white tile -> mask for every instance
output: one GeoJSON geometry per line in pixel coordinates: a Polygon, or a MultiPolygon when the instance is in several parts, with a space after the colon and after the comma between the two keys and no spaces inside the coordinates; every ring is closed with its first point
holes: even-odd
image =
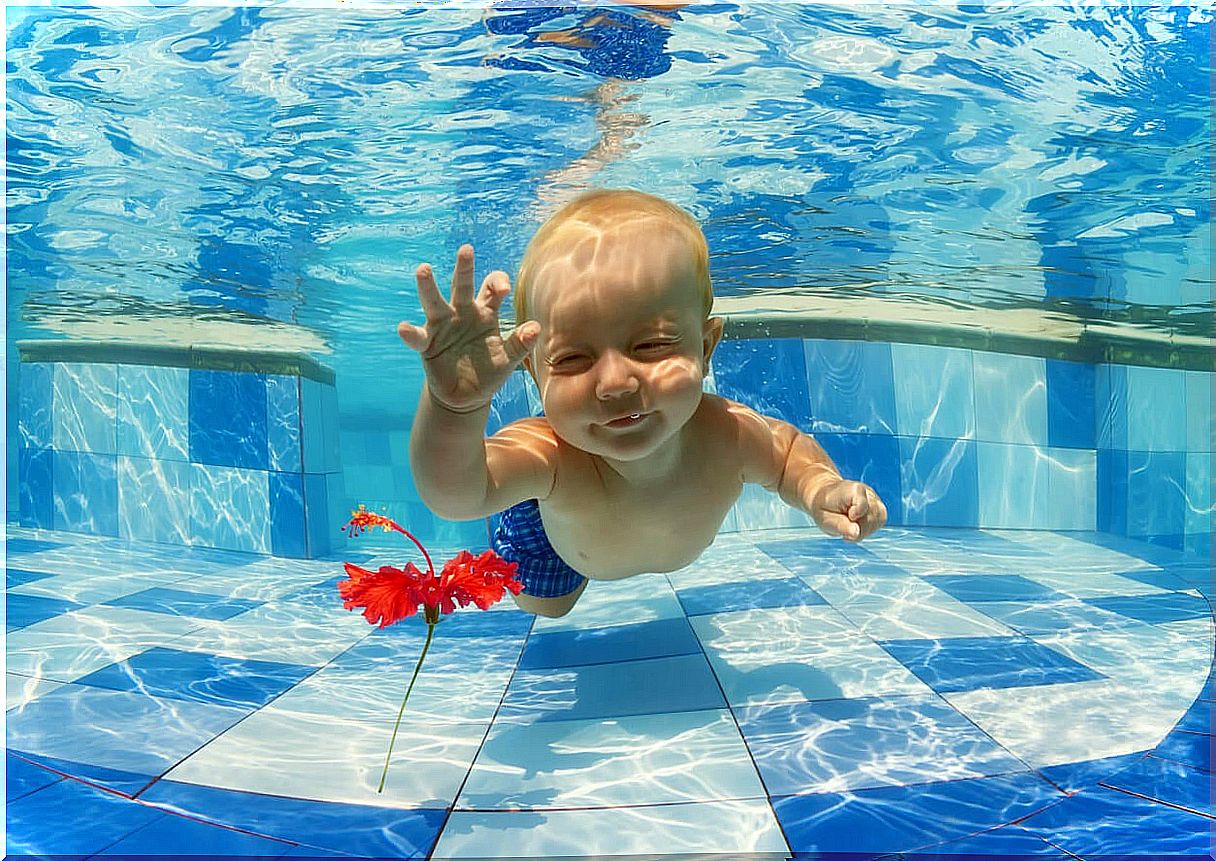
{"type": "Polygon", "coordinates": [[[1163,594],[1169,590],[1120,576],[1112,570],[1090,570],[1080,569],[1072,571],[1030,570],[1022,572],[1022,576],[1065,594],[1079,598],[1163,594]]]}
{"type": "Polygon", "coordinates": [[[1187,428],[1186,449],[1190,452],[1211,452],[1216,441],[1216,424],[1213,419],[1212,394],[1214,376],[1211,372],[1197,371],[1185,371],[1187,428]]]}
{"type": "Polygon", "coordinates": [[[931,436],[952,439],[973,439],[975,435],[975,415],[973,389],[972,350],[922,345],[891,344],[891,350],[898,431],[902,435],[913,437],[931,436]]]}
{"type": "Polygon", "coordinates": [[[12,672],[63,682],[68,682],[157,646],[164,646],[200,626],[199,620],[126,608],[96,606],[54,617],[7,634],[7,669],[12,672]]]}
{"type": "Polygon", "coordinates": [[[1047,485],[1049,503],[1043,506],[1044,510],[1032,512],[1032,524],[1037,528],[1096,531],[1097,472],[1096,467],[1096,451],[1090,449],[1049,448],[1041,451],[1041,456],[1046,459],[1048,470],[1047,485]]]}
{"type": "Polygon", "coordinates": [[[371,628],[365,620],[353,614],[320,620],[289,612],[283,607],[266,605],[222,621],[199,620],[194,631],[172,642],[172,648],[238,658],[283,662],[310,666],[322,666],[369,634],[371,628]]]}
{"type": "Polygon", "coordinates": [[[758,705],[891,694],[927,693],[928,687],[833,608],[820,606],[802,606],[788,608],[752,610],[693,617],[689,620],[702,645],[731,706],[758,705]]]}
{"type": "Polygon", "coordinates": [[[501,857],[506,846],[512,857],[543,858],[603,856],[607,857],[658,858],[706,853],[713,858],[745,857],[750,861],[786,861],[789,850],[768,799],[744,800],[598,809],[504,812],[452,812],[442,832],[432,857],[448,859],[483,859],[501,857]]]}
{"type": "Polygon", "coordinates": [[[10,748],[29,753],[139,773],[158,775],[205,742],[242,719],[245,710],[183,700],[154,697],[140,691],[117,691],[80,685],[66,685],[19,710],[6,714],[7,743],[10,748]]]}
{"type": "Polygon", "coordinates": [[[962,602],[954,599],[944,599],[929,603],[895,600],[865,599],[853,601],[841,607],[840,611],[867,636],[876,640],[939,639],[957,637],[990,637],[1013,636],[1014,632],[1003,624],[962,602]]]}
{"type": "Polygon", "coordinates": [[[1213,632],[1211,617],[1172,623],[1172,628],[1134,622],[1127,625],[1099,630],[1067,631],[1052,635],[1036,635],[1033,639],[1104,675],[1145,695],[1164,696],[1175,694],[1189,702],[1200,694],[1212,663],[1213,632]]]}
{"type": "Polygon", "coordinates": [[[6,676],[6,710],[19,710],[27,704],[35,701],[44,695],[63,686],[63,683],[21,675],[9,672],[6,676]]]}
{"type": "Polygon", "coordinates": [[[697,561],[666,576],[675,588],[680,590],[724,584],[790,578],[793,573],[771,557],[763,553],[751,541],[739,541],[734,547],[723,542],[723,536],[719,536],[714,545],[707,549],[697,561]]]}
{"type": "MultiPolygon", "coordinates": [[[[1054,522],[1036,523],[1036,517],[1049,519],[1057,507],[1049,493],[1048,483],[1050,474],[1048,460],[1034,446],[984,442],[979,442],[976,447],[979,490],[979,526],[986,528],[1009,528],[1054,527],[1054,522]]],[[[1061,498],[1058,502],[1060,508],[1070,505],[1072,501],[1061,498]]]]}
{"type": "Polygon", "coordinates": [[[1188,428],[1186,397],[1186,383],[1183,370],[1130,366],[1126,369],[1128,404],[1132,406],[1127,428],[1129,449],[1143,451],[1186,451],[1188,428]]]}
{"type": "Polygon", "coordinates": [[[537,617],[533,629],[537,632],[594,628],[638,623],[663,619],[683,618],[684,614],[673,589],[663,574],[643,574],[619,580],[591,580],[572,610],[565,616],[558,618],[537,617]]]}
{"type": "Polygon", "coordinates": [[[431,726],[406,712],[396,739],[383,794],[377,792],[396,714],[376,722],[298,714],[266,708],[254,713],[193,754],[166,775],[167,779],[205,786],[315,800],[392,807],[450,808],[487,730],[486,724],[462,723],[431,726]]]}
{"type": "MultiPolygon", "coordinates": [[[[1039,550],[1046,555],[1045,564],[1056,571],[1083,570],[1092,573],[1105,571],[1114,572],[1125,572],[1151,570],[1155,568],[1153,564],[1121,552],[1093,544],[1078,538],[1054,532],[1011,531],[1003,535],[1010,540],[1039,550]]],[[[1044,568],[1042,564],[1027,567],[1023,573],[1044,568]]]]}
{"type": "Polygon", "coordinates": [[[975,410],[978,440],[987,442],[1045,446],[1047,442],[1047,398],[1045,360],[1041,358],[979,351],[972,353],[975,393],[975,410]]]}
{"type": "Polygon", "coordinates": [[[788,505],[776,494],[759,485],[746,484],[731,511],[735,517],[736,526],[740,530],[750,530],[797,527],[804,528],[813,526],[813,522],[807,514],[788,505]]]}
{"type": "MultiPolygon", "coordinates": [[[[418,652],[392,665],[381,665],[373,672],[361,667],[352,669],[325,667],[274,700],[273,709],[306,715],[333,716],[362,721],[378,721],[397,714],[421,652],[420,641],[418,652]]],[[[505,665],[489,671],[473,672],[457,668],[459,661],[445,661],[432,644],[411,692],[405,712],[435,725],[453,722],[490,722],[498,709],[515,666],[505,665]]],[[[473,649],[476,645],[462,637],[458,646],[473,649]]]]}
{"type": "Polygon", "coordinates": [[[620,717],[615,719],[541,722],[527,725],[495,724],[475,763],[457,803],[457,809],[473,810],[596,807],[767,797],[737,725],[729,710],[716,710],[620,717]]]}
{"type": "Polygon", "coordinates": [[[1093,681],[985,690],[941,694],[951,704],[1013,754],[1035,768],[1103,758],[1152,749],[1159,744],[1185,712],[1193,699],[1177,692],[1149,693],[1116,681],[1093,681]]]}
{"type": "Polygon", "coordinates": [[[123,597],[152,588],[172,586],[183,575],[179,572],[163,575],[156,572],[135,572],[120,574],[98,572],[74,571],[69,573],[48,577],[13,587],[9,592],[13,594],[52,597],[80,604],[97,604],[123,597]]]}
{"type": "Polygon", "coordinates": [[[802,580],[813,588],[832,605],[838,608],[854,602],[878,600],[908,602],[928,602],[950,599],[947,594],[919,576],[899,573],[870,573],[863,568],[840,575],[800,575],[802,580]]]}

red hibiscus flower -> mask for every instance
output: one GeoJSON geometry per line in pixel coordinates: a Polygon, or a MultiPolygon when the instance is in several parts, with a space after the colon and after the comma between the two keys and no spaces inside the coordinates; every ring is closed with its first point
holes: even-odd
{"type": "Polygon", "coordinates": [[[429,554],[416,538],[389,518],[370,512],[361,504],[343,529],[352,537],[376,526],[405,535],[421,550],[429,568],[425,574],[411,562],[401,569],[386,565],[373,572],[348,562],[343,565],[349,579],[339,583],[338,588],[347,610],[363,607],[363,615],[369,622],[383,628],[415,614],[422,606],[428,627],[426,640],[397,717],[378,790],[382,793],[394,743],[406,704],[431,642],[435,626],[443,616],[472,603],[484,611],[503,598],[506,590],[518,595],[524,585],[515,577],[517,566],[488,550],[477,556],[464,549],[445,564],[440,574],[436,575],[429,554]]]}

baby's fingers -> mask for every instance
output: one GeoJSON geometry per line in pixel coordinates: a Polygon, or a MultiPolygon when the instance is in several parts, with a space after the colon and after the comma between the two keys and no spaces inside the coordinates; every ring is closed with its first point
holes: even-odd
{"type": "Polygon", "coordinates": [[[494,271],[485,277],[478,298],[478,302],[497,314],[505,298],[509,295],[511,290],[509,277],[504,271],[494,271]]]}
{"type": "Polygon", "coordinates": [[[442,320],[453,315],[452,309],[441,295],[434,279],[434,273],[429,264],[421,264],[416,271],[417,287],[419,298],[428,322],[442,320]]]}
{"type": "Polygon", "coordinates": [[[421,353],[425,350],[429,342],[429,335],[427,331],[424,327],[419,327],[403,321],[398,324],[397,331],[398,335],[407,346],[416,351],[421,353]]]}

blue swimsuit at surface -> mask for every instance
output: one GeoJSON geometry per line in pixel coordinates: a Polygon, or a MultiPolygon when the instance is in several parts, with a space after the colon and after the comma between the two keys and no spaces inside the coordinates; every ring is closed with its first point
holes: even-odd
{"type": "Polygon", "coordinates": [[[559,557],[545,534],[537,499],[528,499],[502,512],[500,521],[492,539],[493,549],[506,560],[518,564],[517,576],[524,585],[523,594],[535,597],[556,597],[569,594],[587,580],[559,557]]]}

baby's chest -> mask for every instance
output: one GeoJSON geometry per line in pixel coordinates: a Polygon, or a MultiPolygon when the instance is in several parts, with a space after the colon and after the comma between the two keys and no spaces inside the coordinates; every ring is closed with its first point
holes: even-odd
{"type": "Polygon", "coordinates": [[[717,476],[713,480],[663,488],[652,488],[643,493],[615,494],[587,490],[575,499],[562,499],[554,508],[554,517],[561,525],[550,538],[556,550],[575,567],[592,577],[615,578],[639,573],[672,571],[689,564],[710,544],[739,494],[741,482],[728,476],[717,476]]]}

